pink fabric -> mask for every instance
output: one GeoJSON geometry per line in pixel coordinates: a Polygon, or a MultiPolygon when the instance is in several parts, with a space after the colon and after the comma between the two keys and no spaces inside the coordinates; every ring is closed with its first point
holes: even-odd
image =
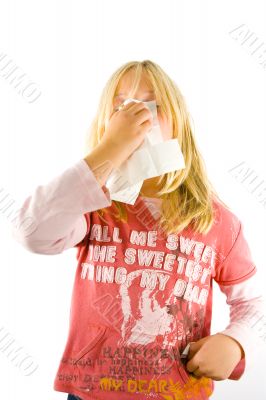
{"type": "MultiPolygon", "coordinates": [[[[230,308],[230,322],[226,328],[222,331],[216,333],[221,333],[231,337],[238,341],[242,347],[245,353],[245,358],[240,361],[228,379],[235,380],[239,380],[245,370],[253,365],[257,355],[258,355],[258,349],[262,342],[260,337],[254,328],[259,318],[265,314],[265,304],[263,296],[263,289],[257,273],[248,279],[239,283],[227,285],[223,285],[219,283],[220,290],[226,295],[226,301],[230,308]]],[[[160,213],[158,212],[161,203],[161,199],[145,197],[143,199],[155,219],[158,219],[160,213]]]]}
{"type": "Polygon", "coordinates": [[[76,163],[61,174],[45,185],[38,186],[32,195],[27,197],[19,211],[17,218],[17,222],[13,229],[13,237],[29,250],[35,253],[46,254],[57,254],[78,244],[84,237],[87,231],[87,221],[85,214],[96,210],[103,207],[107,207],[111,204],[109,192],[105,187],[105,193],[95,178],[93,173],[88,166],[85,160],[81,159],[76,163]],[[29,230],[28,225],[29,218],[33,221],[29,230]]]}
{"type": "Polygon", "coordinates": [[[245,353],[245,357],[237,366],[229,378],[230,379],[238,380],[243,375],[245,368],[249,369],[253,366],[258,353],[259,348],[262,343],[261,336],[257,331],[259,328],[258,323],[260,318],[265,315],[265,303],[263,295],[262,296],[263,290],[261,284],[261,280],[258,273],[257,273],[245,281],[237,284],[224,286],[225,285],[219,285],[221,290],[226,296],[226,301],[230,308],[230,322],[226,328],[221,333],[232,337],[240,343],[245,353]]]}
{"type": "MultiPolygon", "coordinates": [[[[72,393],[84,399],[118,399],[130,399],[134,396],[145,400],[149,394],[154,400],[177,393],[177,389],[193,393],[191,399],[208,399],[214,388],[213,381],[204,377],[197,379],[187,372],[179,356],[188,343],[210,335],[212,308],[212,285],[214,279],[227,297],[227,301],[231,308],[231,323],[222,333],[234,337],[243,346],[247,360],[251,359],[253,346],[249,339],[252,328],[250,323],[251,313],[260,310],[261,298],[260,294],[249,295],[248,282],[257,272],[239,218],[216,201],[213,201],[216,217],[214,225],[206,235],[199,234],[188,228],[177,234],[165,235],[156,225],[156,206],[160,206],[160,201],[151,201],[139,196],[134,206],[125,204],[128,220],[120,221],[116,219],[117,210],[105,185],[101,188],[85,161],[81,159],[46,185],[38,186],[32,195],[27,197],[18,215],[17,227],[13,229],[14,238],[32,252],[43,254],[56,254],[75,246],[78,260],[73,289],[68,337],[54,382],[54,389],[61,392],[72,393]],[[34,222],[26,230],[23,222],[29,218],[34,222]],[[242,307],[253,302],[249,313],[242,307]],[[105,212],[102,216],[96,211],[105,207],[105,212]]],[[[242,359],[228,379],[238,379],[244,372],[246,359],[242,359]]]]}

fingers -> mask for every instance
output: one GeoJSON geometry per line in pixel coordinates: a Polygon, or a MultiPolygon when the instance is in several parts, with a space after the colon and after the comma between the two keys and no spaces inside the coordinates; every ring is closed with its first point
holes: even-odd
{"type": "Polygon", "coordinates": [[[201,340],[200,340],[196,342],[190,342],[189,352],[188,355],[187,359],[189,360],[187,364],[186,365],[186,369],[194,375],[198,377],[202,376],[202,373],[200,369],[200,360],[198,356],[197,358],[197,354],[203,344],[201,340]]]}
{"type": "Polygon", "coordinates": [[[208,337],[205,337],[196,342],[191,342],[188,356],[188,360],[189,360],[186,365],[186,367],[187,371],[191,373],[196,377],[209,376],[209,371],[206,365],[206,362],[204,362],[203,355],[201,349],[206,340],[208,340],[208,337]]]}
{"type": "Polygon", "coordinates": [[[128,103],[124,105],[124,103],[121,104],[123,110],[130,110],[130,112],[135,113],[145,107],[144,103],[142,102],[137,102],[132,100],[128,103]]]}
{"type": "Polygon", "coordinates": [[[222,354],[224,353],[221,344],[220,347],[216,344],[216,336],[207,336],[196,342],[191,342],[189,352],[187,359],[189,360],[186,364],[186,370],[192,374],[196,377],[207,377],[214,380],[223,380],[227,378],[231,372],[231,369],[227,368],[226,359],[226,351],[225,354],[225,362],[221,361],[223,360],[222,354]]]}
{"type": "Polygon", "coordinates": [[[210,336],[207,336],[200,339],[196,342],[190,342],[190,347],[188,357],[188,359],[191,359],[201,348],[205,343],[206,342],[210,339],[210,336]]]}
{"type": "Polygon", "coordinates": [[[143,110],[146,110],[152,115],[150,111],[146,105],[142,102],[131,101],[125,105],[124,106],[122,102],[122,109],[123,111],[126,110],[133,114],[136,114],[143,110]]]}
{"type": "Polygon", "coordinates": [[[200,363],[195,356],[192,360],[187,363],[186,367],[187,371],[193,374],[193,376],[198,377],[206,376],[206,372],[204,371],[200,365],[200,363]]]}
{"type": "MultiPolygon", "coordinates": [[[[129,110],[130,113],[133,114],[137,124],[139,125],[147,123],[147,124],[152,126],[153,121],[153,117],[151,112],[148,108],[143,102],[138,102],[140,103],[135,103],[129,110]]],[[[122,109],[125,110],[125,109],[126,108],[122,109]]],[[[128,103],[131,104],[133,103],[128,103]]]]}
{"type": "Polygon", "coordinates": [[[186,365],[186,370],[187,368],[188,372],[194,373],[194,371],[196,371],[199,367],[199,363],[196,356],[194,357],[189,361],[188,362],[186,365]]]}
{"type": "Polygon", "coordinates": [[[195,377],[201,377],[205,375],[201,372],[201,371],[199,367],[197,369],[192,372],[195,377]]]}
{"type": "Polygon", "coordinates": [[[130,101],[130,102],[126,104],[122,103],[116,110],[116,111],[120,111],[121,109],[124,113],[125,111],[133,117],[135,122],[139,126],[141,125],[142,127],[146,126],[152,128],[153,122],[153,117],[152,113],[146,105],[142,102],[130,101]]]}

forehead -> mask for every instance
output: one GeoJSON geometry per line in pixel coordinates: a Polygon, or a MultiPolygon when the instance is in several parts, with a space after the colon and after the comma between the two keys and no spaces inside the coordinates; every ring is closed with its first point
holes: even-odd
{"type": "MultiPolygon", "coordinates": [[[[134,78],[134,73],[133,71],[129,71],[123,75],[118,84],[115,92],[115,96],[114,97],[126,96],[128,95],[132,85],[134,78]]],[[[137,93],[137,94],[141,94],[150,95],[154,94],[154,90],[146,74],[142,73],[140,81],[138,86],[137,93]]]]}
{"type": "MultiPolygon", "coordinates": [[[[139,91],[138,89],[138,92],[139,94],[134,95],[136,96],[136,97],[140,95],[143,96],[154,96],[154,91],[139,91]]],[[[119,93],[116,93],[114,97],[115,100],[121,98],[129,96],[127,92],[123,92],[119,91],[119,93]]]]}

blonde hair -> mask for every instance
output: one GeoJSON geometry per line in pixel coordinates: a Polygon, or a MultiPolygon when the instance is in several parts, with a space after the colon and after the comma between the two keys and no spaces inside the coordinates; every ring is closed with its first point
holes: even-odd
{"type": "MultiPolygon", "coordinates": [[[[118,68],[110,77],[103,90],[95,117],[90,126],[89,133],[85,147],[85,153],[97,146],[101,139],[113,110],[113,99],[120,80],[126,72],[132,69],[135,73],[129,96],[133,97],[138,87],[143,71],[147,74],[156,96],[160,103],[162,112],[172,124],[173,138],[177,138],[185,160],[185,168],[177,171],[167,173],[157,178],[162,190],[158,190],[157,196],[162,199],[160,215],[158,222],[160,228],[168,234],[180,232],[192,223],[194,231],[206,234],[210,229],[215,219],[213,202],[214,198],[227,208],[229,208],[219,197],[207,176],[203,159],[196,144],[195,138],[192,131],[190,117],[184,98],[175,82],[168,76],[158,64],[149,60],[127,62],[118,68]]],[[[118,210],[117,218],[127,221],[126,204],[113,200],[118,210]]],[[[98,211],[102,217],[109,207],[98,211]]]]}

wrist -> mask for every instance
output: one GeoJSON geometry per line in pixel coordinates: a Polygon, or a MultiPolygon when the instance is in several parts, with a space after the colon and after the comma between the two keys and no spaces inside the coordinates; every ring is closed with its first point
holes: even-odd
{"type": "Polygon", "coordinates": [[[84,157],[84,159],[91,170],[101,187],[106,184],[106,182],[110,174],[120,166],[124,160],[121,153],[118,148],[109,142],[103,142],[101,141],[89,154],[84,157]]]}
{"type": "Polygon", "coordinates": [[[122,146],[116,143],[114,143],[109,139],[106,138],[105,141],[103,138],[102,140],[97,147],[99,146],[99,149],[104,158],[110,162],[111,165],[112,163],[113,168],[119,168],[124,161],[129,157],[128,151],[125,145],[122,146]]]}

